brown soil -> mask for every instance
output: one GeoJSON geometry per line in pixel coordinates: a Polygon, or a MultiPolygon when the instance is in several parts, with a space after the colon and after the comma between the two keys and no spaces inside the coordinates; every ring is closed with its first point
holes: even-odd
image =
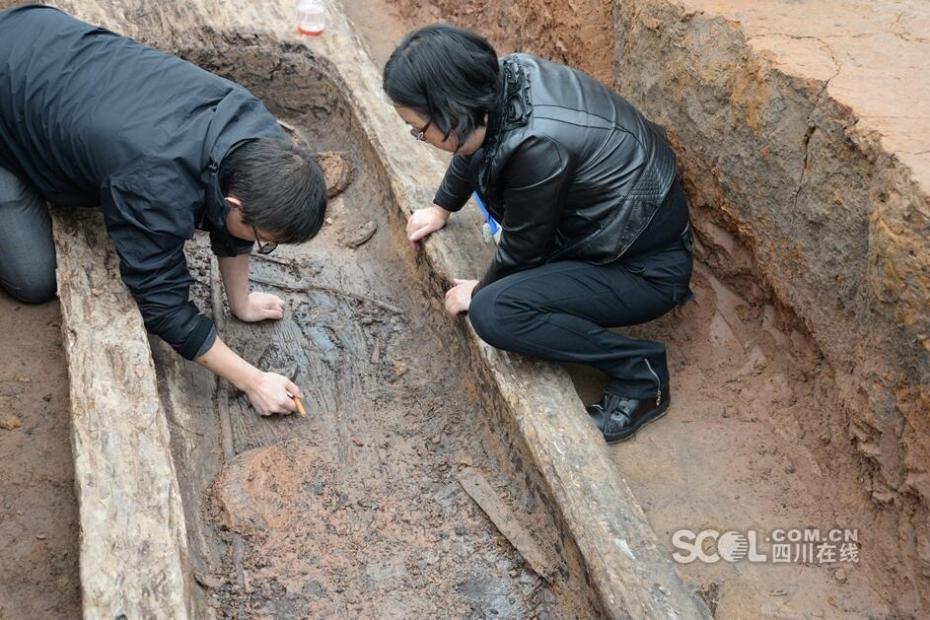
{"type": "Polygon", "coordinates": [[[80,613],[80,588],[78,571],[77,508],[73,485],[73,469],[69,439],[67,370],[61,347],[58,302],[35,306],[22,305],[0,292],[0,356],[5,361],[0,367],[0,532],[0,619],[78,617],[80,613]]]}
{"type": "MultiPolygon", "coordinates": [[[[668,416],[630,441],[612,449],[618,473],[625,477],[659,537],[673,553],[672,534],[678,529],[759,531],[760,551],[772,554],[772,542],[764,540],[774,528],[857,528],[861,547],[858,562],[772,564],[728,563],[678,565],[681,574],[713,598],[718,617],[870,617],[891,615],[894,606],[909,607],[913,602],[882,586],[888,566],[880,550],[894,545],[893,519],[870,501],[857,478],[858,464],[849,446],[841,408],[837,403],[833,374],[803,330],[772,304],[749,302],[700,264],[692,284],[696,300],[655,322],[627,332],[638,337],[662,340],[669,348],[673,402],[668,416]]],[[[595,401],[604,382],[593,372],[576,366],[571,370],[583,399],[595,401]]]]}
{"type": "Polygon", "coordinates": [[[595,0],[578,0],[574,2],[564,2],[556,0],[537,0],[528,7],[526,2],[490,2],[484,0],[402,0],[388,3],[395,7],[399,16],[409,24],[417,26],[441,20],[445,20],[460,26],[478,30],[492,42],[500,55],[516,51],[534,53],[577,67],[603,80],[612,80],[612,3],[595,0]]]}
{"type": "MultiPolygon", "coordinates": [[[[331,201],[322,233],[307,245],[280,248],[273,256],[253,261],[253,288],[277,293],[287,300],[288,315],[276,324],[246,325],[233,320],[217,305],[223,340],[258,366],[290,376],[303,388],[308,416],[259,418],[242,397],[224,386],[198,395],[191,409],[216,412],[216,418],[194,427],[169,410],[174,444],[189,432],[198,435],[197,444],[225,446],[209,463],[203,449],[175,453],[192,536],[197,577],[208,605],[222,617],[596,617],[580,568],[560,538],[538,493],[523,482],[533,476],[512,465],[497,428],[492,429],[462,347],[462,332],[444,319],[438,302],[427,295],[381,168],[332,86],[322,83],[301,55],[241,45],[229,50],[193,50],[188,57],[249,87],[302,134],[315,150],[344,149],[356,174],[344,192],[331,201]],[[462,488],[456,474],[465,470],[481,473],[559,568],[552,586],[535,574],[462,488]],[[273,75],[259,73],[264,60],[275,58],[273,75]]],[[[188,260],[197,282],[193,294],[201,307],[209,308],[214,285],[203,240],[190,246],[188,260]]],[[[184,384],[165,378],[167,391],[185,390],[184,384]]]]}
{"type": "MultiPolygon", "coordinates": [[[[526,567],[454,480],[458,468],[477,467],[509,502],[538,521],[537,539],[551,548],[558,539],[499,451],[498,441],[472,395],[481,388],[459,381],[462,359],[445,335],[450,325],[439,321],[439,300],[400,285],[412,276],[410,256],[395,253],[404,243],[379,206],[389,200],[377,170],[361,151],[350,154],[362,172],[337,201],[319,242],[255,270],[287,297],[291,317],[277,326],[246,327],[231,321],[227,339],[251,359],[294,376],[309,393],[309,418],[257,419],[236,394],[205,393],[198,441],[207,459],[218,454],[220,420],[208,416],[228,408],[235,455],[196,491],[203,502],[192,509],[214,538],[195,563],[210,604],[226,617],[357,616],[587,616],[592,609],[546,586],[526,567]],[[339,241],[373,222],[373,234],[354,250],[339,241]],[[309,282],[322,288],[295,291],[309,282]]],[[[614,450],[618,471],[633,488],[661,540],[680,527],[770,531],[774,527],[857,527],[863,545],[859,565],[693,564],[679,567],[683,575],[702,589],[720,617],[839,617],[920,616],[922,607],[886,550],[919,543],[912,530],[899,530],[882,488],[873,489],[873,503],[858,480],[863,470],[850,443],[832,372],[796,318],[773,302],[765,286],[753,281],[729,282],[705,266],[695,275],[696,302],[634,332],[669,344],[675,402],[668,417],[614,450]]],[[[57,331],[57,305],[27,308],[0,297],[5,365],[0,372],[0,398],[7,399],[0,420],[0,541],[0,618],[79,616],[76,509],[67,436],[67,384],[57,331]]],[[[542,0],[505,6],[473,2],[396,1],[345,2],[381,64],[406,28],[443,17],[486,31],[501,50],[531,50],[610,78],[610,14],[542,0]]],[[[279,99],[276,111],[305,130],[321,149],[345,150],[345,127],[331,134],[320,131],[334,108],[325,106],[296,119],[304,106],[279,99]]],[[[209,307],[209,275],[202,246],[192,256],[200,303],[209,307]]],[[[240,63],[241,80],[260,91],[268,65],[240,63]]],[[[600,379],[591,372],[573,369],[581,395],[596,398],[600,379]]],[[[698,254],[704,264],[715,265],[719,259],[707,251],[698,254]]],[[[273,67],[286,80],[288,68],[273,67]]]]}

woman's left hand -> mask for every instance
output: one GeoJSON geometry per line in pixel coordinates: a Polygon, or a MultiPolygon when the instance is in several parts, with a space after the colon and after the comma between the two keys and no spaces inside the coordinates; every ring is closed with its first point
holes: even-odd
{"type": "Polygon", "coordinates": [[[472,292],[479,282],[476,280],[469,280],[453,279],[454,286],[447,291],[445,298],[445,306],[448,313],[454,316],[468,311],[472,296],[472,292]]]}

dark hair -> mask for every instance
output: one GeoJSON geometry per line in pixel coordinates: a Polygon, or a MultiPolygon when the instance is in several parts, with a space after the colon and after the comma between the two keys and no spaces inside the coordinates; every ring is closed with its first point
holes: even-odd
{"type": "Polygon", "coordinates": [[[433,24],[408,33],[391,55],[383,70],[383,88],[394,104],[410,108],[434,123],[447,137],[454,134],[461,145],[477,127],[484,124],[485,114],[493,109],[497,97],[499,66],[496,52],[487,40],[471,31],[443,24],[433,24]]]}
{"type": "Polygon", "coordinates": [[[276,241],[283,243],[301,243],[310,239],[318,233],[323,224],[327,202],[326,183],[320,168],[310,155],[294,144],[285,141],[263,138],[249,141],[233,150],[221,163],[220,184],[224,195],[236,197],[242,204],[243,223],[274,233],[276,241]]]}

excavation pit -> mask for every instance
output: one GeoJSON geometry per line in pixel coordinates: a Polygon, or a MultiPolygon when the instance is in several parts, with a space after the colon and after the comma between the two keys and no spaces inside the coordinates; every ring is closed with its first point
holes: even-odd
{"type": "Polygon", "coordinates": [[[185,509],[198,598],[220,616],[323,617],[344,614],[360,617],[562,617],[594,615],[597,604],[584,585],[573,550],[564,548],[539,492],[524,481],[536,477],[512,465],[508,455],[517,451],[484,414],[483,387],[463,349],[462,326],[443,317],[402,234],[404,221],[395,205],[386,175],[325,63],[306,51],[240,42],[207,50],[181,50],[180,56],[245,85],[314,150],[345,152],[355,172],[346,190],[331,200],[322,232],[305,246],[281,246],[271,257],[253,256],[253,287],[285,298],[288,313],[279,323],[244,324],[229,317],[205,238],[188,245],[188,265],[196,281],[192,294],[199,306],[212,311],[225,341],[248,360],[292,378],[304,391],[308,416],[258,417],[243,396],[180,361],[165,346],[153,342],[185,509]],[[522,514],[558,569],[553,586],[532,571],[456,480],[463,471],[480,471],[505,502],[522,514]]]}

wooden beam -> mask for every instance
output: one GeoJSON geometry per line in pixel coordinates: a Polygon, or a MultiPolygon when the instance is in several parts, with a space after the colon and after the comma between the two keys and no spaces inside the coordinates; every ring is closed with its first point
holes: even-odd
{"type": "Polygon", "coordinates": [[[75,482],[80,512],[80,568],[84,618],[190,617],[192,613],[187,540],[181,498],[170,450],[168,426],[157,390],[154,365],[139,311],[118,275],[118,261],[98,210],[53,209],[53,225],[58,264],[58,290],[62,314],[62,329],[69,371],[75,482]]]}
{"type": "Polygon", "coordinates": [[[476,470],[468,468],[457,473],[457,479],[463,488],[482,510],[498,530],[513,546],[535,573],[551,583],[557,571],[557,563],[550,559],[512,511],[501,499],[484,477],[476,470]]]}

